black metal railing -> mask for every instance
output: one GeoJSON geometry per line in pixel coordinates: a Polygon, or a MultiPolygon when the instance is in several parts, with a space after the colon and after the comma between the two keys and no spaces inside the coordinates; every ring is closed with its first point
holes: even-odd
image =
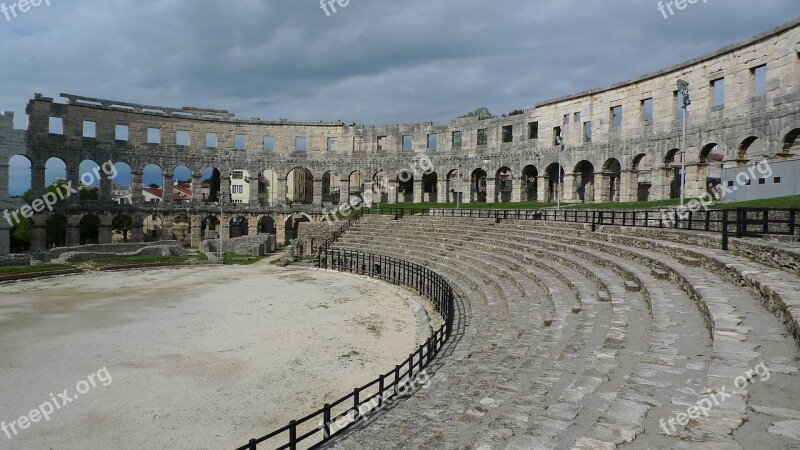
{"type": "Polygon", "coordinates": [[[361,208],[349,217],[347,221],[335,232],[327,239],[320,246],[317,252],[318,260],[321,256],[320,255],[325,251],[329,249],[331,245],[337,241],[339,237],[343,234],[356,222],[362,217],[365,212],[365,208],[361,208]]]}
{"type": "Polygon", "coordinates": [[[405,209],[369,210],[367,214],[388,214],[400,218],[407,214],[419,214],[436,217],[481,218],[500,220],[541,220],[591,224],[593,230],[598,226],[608,225],[712,232],[722,234],[722,248],[728,250],[730,237],[787,236],[797,240],[800,229],[800,208],[737,208],[694,211],[688,210],[682,213],[675,209],[630,210],[548,209],[515,210],[511,209],[427,209],[423,210],[405,209]]]}
{"type": "Polygon", "coordinates": [[[289,449],[296,450],[300,444],[304,448],[315,448],[323,444],[368,416],[383,408],[395,398],[408,390],[409,385],[413,385],[417,376],[430,364],[442,349],[452,333],[454,316],[454,294],[451,287],[444,278],[429,269],[419,265],[391,257],[331,248],[327,245],[320,250],[318,267],[366,275],[400,285],[409,287],[427,298],[435,305],[445,322],[430,338],[405,360],[386,373],[337,400],[260,438],[252,440],[236,450],[255,450],[259,448],[289,449]]]}

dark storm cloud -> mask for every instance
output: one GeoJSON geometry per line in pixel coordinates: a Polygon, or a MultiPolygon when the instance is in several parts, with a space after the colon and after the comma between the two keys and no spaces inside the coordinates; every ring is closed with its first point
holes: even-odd
{"type": "Polygon", "coordinates": [[[271,1],[257,0],[130,0],[51,0],[52,6],[40,6],[8,22],[0,15],[0,77],[0,110],[14,110],[18,115],[17,125],[24,125],[24,106],[34,91],[57,97],[59,92],[168,106],[197,106],[230,110],[240,117],[287,118],[298,120],[341,120],[352,123],[444,122],[483,104],[500,113],[530,106],[541,100],[619,81],[668,66],[736,42],[792,19],[797,13],[797,0],[711,0],[693,5],[665,20],[652,0],[511,0],[497,1],[350,0],[349,5],[327,18],[316,0],[271,1]]]}

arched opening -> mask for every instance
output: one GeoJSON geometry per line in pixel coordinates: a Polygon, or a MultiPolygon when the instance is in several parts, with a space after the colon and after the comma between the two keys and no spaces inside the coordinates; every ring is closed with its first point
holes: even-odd
{"type": "Polygon", "coordinates": [[[249,204],[250,198],[250,185],[251,180],[249,171],[242,169],[233,169],[230,174],[230,199],[231,203],[240,204],[249,204]]]}
{"type": "Polygon", "coordinates": [[[34,223],[31,219],[20,217],[19,220],[14,221],[10,231],[10,253],[22,253],[30,251],[31,243],[31,231],[34,223]]]}
{"type": "Polygon", "coordinates": [[[66,238],[68,223],[67,219],[62,215],[56,214],[49,217],[46,222],[46,230],[47,248],[51,248],[62,247],[66,245],[66,238]]]}
{"type": "MultiPolygon", "coordinates": [[[[681,160],[676,161],[676,156],[680,153],[680,149],[675,148],[670,150],[665,156],[664,161],[664,169],[666,173],[666,177],[669,181],[670,193],[669,195],[671,199],[675,199],[680,198],[681,188],[681,160]]],[[[684,155],[681,152],[681,157],[684,155]]]]}
{"type": "Polygon", "coordinates": [[[341,187],[338,173],[334,171],[326,171],[322,177],[322,199],[323,203],[339,204],[340,200],[340,189],[341,187]]]}
{"type": "Polygon", "coordinates": [[[172,184],[173,182],[173,203],[190,203],[193,199],[192,172],[187,166],[179,166],[174,169],[172,184]]]}
{"type": "Polygon", "coordinates": [[[631,169],[634,183],[635,197],[639,202],[645,202],[650,200],[650,193],[652,185],[652,159],[650,155],[644,154],[638,154],[634,159],[631,169]]]}
{"type": "Polygon", "coordinates": [[[79,239],[80,245],[97,244],[99,243],[100,224],[100,220],[96,215],[89,214],[82,218],[79,224],[80,229],[79,234],[79,239]]]}
{"type": "Polygon", "coordinates": [[[502,167],[496,172],[495,181],[495,202],[511,202],[513,199],[513,171],[507,167],[502,167]]]}
{"type": "Polygon", "coordinates": [[[100,180],[102,171],[99,165],[95,161],[89,160],[83,160],[79,166],[79,196],[82,201],[95,201],[100,199],[100,180]]]}
{"type": "Polygon", "coordinates": [[[563,198],[564,177],[565,173],[563,167],[555,163],[551,163],[546,170],[546,174],[548,181],[548,187],[547,198],[549,202],[556,202],[559,198],[563,198]]]}
{"type": "Polygon", "coordinates": [[[11,198],[22,198],[28,201],[32,201],[31,195],[32,181],[32,163],[27,157],[20,155],[16,155],[11,157],[9,161],[8,184],[8,193],[11,198]]]}
{"type": "Polygon", "coordinates": [[[144,203],[161,203],[163,200],[163,181],[164,179],[162,167],[154,164],[149,164],[143,168],[143,176],[142,197],[144,203]]]}
{"type": "Polygon", "coordinates": [[[161,240],[163,237],[163,219],[156,214],[146,215],[143,221],[143,234],[145,242],[153,242],[161,240]]]}
{"type": "Polygon", "coordinates": [[[602,198],[604,201],[619,202],[621,198],[620,192],[621,170],[621,163],[615,158],[610,158],[603,164],[603,189],[602,198]]]}
{"type": "Polygon", "coordinates": [[[453,169],[447,175],[447,203],[457,203],[463,201],[464,184],[459,169],[453,169]]]}
{"type": "Polygon", "coordinates": [[[800,137],[800,127],[792,130],[783,137],[781,148],[782,153],[787,154],[800,151],[800,141],[798,141],[798,137],[800,137]]]}
{"type": "Polygon", "coordinates": [[[285,243],[288,244],[297,238],[300,224],[306,222],[311,222],[310,218],[304,214],[293,214],[288,217],[285,222],[285,243]]]}
{"type": "Polygon", "coordinates": [[[364,189],[364,178],[362,172],[359,170],[351,172],[348,179],[348,191],[342,201],[349,201],[352,196],[360,197],[363,193],[364,189]]]}
{"type": "Polygon", "coordinates": [[[738,159],[741,164],[753,159],[766,157],[766,150],[763,145],[757,145],[759,138],[755,136],[749,136],[743,140],[738,149],[738,159]]]}
{"type": "Polygon", "coordinates": [[[114,163],[114,168],[117,174],[111,181],[111,201],[117,204],[128,205],[132,204],[132,171],[131,166],[123,162],[114,163]]]}
{"type": "Polygon", "coordinates": [[[219,231],[219,219],[214,216],[207,216],[202,219],[201,223],[200,236],[201,241],[211,239],[215,239],[219,238],[218,229],[219,231]]]}
{"type": "Polygon", "coordinates": [[[589,161],[583,160],[576,165],[573,171],[575,195],[576,199],[583,203],[592,202],[594,201],[594,167],[589,161]]]}
{"type": "Polygon", "coordinates": [[[220,201],[221,173],[217,168],[211,166],[204,168],[201,172],[201,194],[204,202],[209,203],[214,203],[220,201]]]}
{"type": "Polygon", "coordinates": [[[373,203],[388,203],[388,177],[386,173],[383,169],[379,169],[373,176],[373,203]]]}
{"type": "Polygon", "coordinates": [[[725,155],[716,143],[709,143],[702,148],[699,159],[701,169],[700,173],[706,187],[706,192],[716,197],[721,184],[722,172],[724,164],[725,155]]]}
{"type": "Polygon", "coordinates": [[[414,203],[414,175],[409,169],[403,169],[397,174],[398,190],[398,202],[405,203],[414,203]]]}
{"type": "Polygon", "coordinates": [[[66,183],[67,179],[67,167],[65,162],[61,159],[53,156],[52,158],[48,159],[45,166],[45,186],[52,186],[57,182],[61,182],[66,183]]]}
{"type": "Polygon", "coordinates": [[[229,225],[229,232],[230,238],[236,238],[249,235],[249,223],[246,217],[242,216],[236,216],[231,219],[229,225]]]}
{"type": "Polygon", "coordinates": [[[312,172],[306,168],[300,167],[291,170],[287,177],[287,201],[289,205],[294,204],[302,204],[309,205],[313,203],[313,188],[314,181],[312,172]]]}
{"type": "Polygon", "coordinates": [[[277,235],[277,230],[275,220],[270,216],[264,216],[259,220],[258,227],[258,234],[264,234],[277,235]]]}
{"type": "Polygon", "coordinates": [[[485,203],[487,200],[487,180],[488,176],[486,171],[482,169],[475,169],[471,175],[470,198],[472,203],[485,203]]]}
{"type": "Polygon", "coordinates": [[[186,247],[191,247],[191,218],[187,215],[179,215],[173,220],[171,240],[176,240],[186,247]]]}
{"type": "Polygon", "coordinates": [[[134,226],[134,221],[129,215],[117,215],[112,221],[112,243],[125,243],[129,242],[131,233],[134,226]]]}
{"type": "Polygon", "coordinates": [[[523,190],[522,200],[530,202],[537,201],[538,197],[538,169],[532,165],[528,165],[523,170],[522,179],[524,192],[523,190]]]}
{"type": "Polygon", "coordinates": [[[438,202],[438,173],[431,171],[433,172],[428,172],[423,175],[422,183],[423,187],[423,197],[422,201],[434,203],[438,202]]]}

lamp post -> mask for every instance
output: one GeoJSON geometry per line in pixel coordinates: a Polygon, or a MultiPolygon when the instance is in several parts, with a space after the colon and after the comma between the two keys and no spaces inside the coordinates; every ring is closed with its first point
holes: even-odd
{"type": "Polygon", "coordinates": [[[217,203],[220,212],[217,226],[218,236],[218,248],[219,258],[220,262],[224,264],[224,261],[222,249],[222,238],[221,234],[222,226],[222,221],[223,207],[220,199],[217,203]]]}
{"type": "Polygon", "coordinates": [[[562,182],[561,155],[565,148],[565,144],[563,136],[559,135],[556,139],[556,142],[558,146],[557,153],[557,174],[556,185],[557,211],[561,212],[560,211],[560,186],[562,182]]]}
{"type": "Polygon", "coordinates": [[[683,118],[682,123],[682,139],[681,178],[680,206],[681,216],[683,213],[685,196],[686,178],[686,132],[687,110],[688,107],[691,103],[689,96],[689,83],[683,80],[678,80],[678,91],[682,97],[683,118]]]}

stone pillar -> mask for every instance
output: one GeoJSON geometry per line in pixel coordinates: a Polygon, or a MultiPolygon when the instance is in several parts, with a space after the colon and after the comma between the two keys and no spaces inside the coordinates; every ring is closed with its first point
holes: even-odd
{"type": "Polygon", "coordinates": [[[322,198],[323,184],[322,179],[313,181],[313,202],[312,202],[315,207],[322,205],[322,198]]]}
{"type": "Polygon", "coordinates": [[[417,204],[422,203],[423,199],[423,180],[414,178],[413,183],[413,203],[417,204]]]}
{"type": "Polygon", "coordinates": [[[5,162],[0,162],[0,202],[8,201],[10,196],[9,195],[8,186],[9,188],[9,168],[8,161],[3,161],[5,162]]]}
{"type": "Polygon", "coordinates": [[[101,171],[100,176],[98,190],[99,188],[99,193],[98,197],[101,202],[107,203],[112,200],[112,185],[113,181],[110,174],[101,171]]]}
{"type": "Polygon", "coordinates": [[[112,244],[112,229],[111,218],[106,219],[105,217],[102,217],[99,227],[99,233],[98,240],[99,244],[112,244]]]}
{"type": "Polygon", "coordinates": [[[165,204],[172,204],[174,197],[174,174],[165,172],[163,182],[163,197],[162,202],[165,204]]]}
{"type": "Polygon", "coordinates": [[[638,182],[638,173],[633,171],[622,171],[620,175],[620,202],[632,202],[637,200],[638,182]]]}
{"type": "Polygon", "coordinates": [[[251,177],[249,184],[249,192],[248,203],[250,207],[259,207],[259,182],[258,177],[251,177]]]}
{"type": "Polygon", "coordinates": [[[487,177],[486,180],[486,203],[496,203],[496,184],[497,182],[495,178],[491,178],[487,177]]]}
{"type": "Polygon", "coordinates": [[[141,205],[144,203],[143,186],[143,171],[139,170],[139,171],[132,171],[131,197],[131,201],[133,205],[141,205]]]}
{"type": "Polygon", "coordinates": [[[547,176],[539,176],[536,178],[537,188],[537,202],[547,202],[548,200],[549,180],[547,176]]]}
{"type": "Polygon", "coordinates": [[[45,166],[40,164],[33,164],[31,170],[31,198],[36,199],[40,198],[44,195],[46,186],[45,185],[45,166]]]}
{"type": "Polygon", "coordinates": [[[276,205],[287,205],[287,178],[284,176],[282,176],[277,179],[276,196],[276,205]]]}
{"type": "Polygon", "coordinates": [[[199,248],[201,243],[201,228],[202,226],[200,216],[196,215],[192,215],[190,219],[191,220],[190,231],[190,244],[192,248],[199,248]]]}
{"type": "Polygon", "coordinates": [[[202,173],[192,173],[192,203],[203,203],[202,186],[202,173]]]}
{"type": "Polygon", "coordinates": [[[512,179],[512,187],[511,202],[518,203],[522,201],[524,196],[523,194],[525,189],[525,181],[523,177],[516,179],[512,179]]]}
{"type": "Polygon", "coordinates": [[[575,174],[565,174],[564,179],[564,185],[565,189],[562,198],[567,201],[579,201],[580,199],[578,192],[578,183],[582,183],[583,179],[582,174],[579,173],[575,174]]]}
{"type": "Polygon", "coordinates": [[[33,252],[39,252],[47,250],[46,227],[46,218],[43,216],[38,216],[34,217],[35,223],[32,223],[30,241],[30,250],[33,252]]]}
{"type": "Polygon", "coordinates": [[[348,203],[350,199],[350,192],[349,178],[347,179],[340,179],[340,204],[348,203]]]}
{"type": "MultiPolygon", "coordinates": [[[[79,222],[72,220],[68,219],[66,234],[66,247],[74,247],[80,245],[80,227],[79,222]]],[[[140,234],[141,232],[141,228],[139,228],[140,234]]]]}
{"type": "Polygon", "coordinates": [[[388,180],[388,204],[397,204],[398,186],[398,180],[388,180]]]}
{"type": "Polygon", "coordinates": [[[686,188],[686,198],[688,199],[702,197],[706,192],[706,180],[708,175],[707,164],[695,164],[689,165],[687,164],[686,169],[687,173],[686,188]]]}
{"type": "Polygon", "coordinates": [[[139,243],[143,242],[144,240],[143,230],[142,219],[141,215],[132,217],[133,225],[132,223],[132,228],[130,232],[130,242],[139,243]]]}
{"type": "Polygon", "coordinates": [[[218,226],[218,230],[221,235],[221,239],[230,239],[230,223],[231,217],[228,213],[223,213],[219,218],[220,222],[218,226]]]}
{"type": "Polygon", "coordinates": [[[221,173],[220,180],[219,200],[221,204],[229,204],[231,201],[231,184],[230,173],[224,174],[221,173]]]}
{"type": "Polygon", "coordinates": [[[8,255],[10,252],[10,231],[11,227],[9,223],[3,218],[0,222],[0,256],[8,255]]]}

